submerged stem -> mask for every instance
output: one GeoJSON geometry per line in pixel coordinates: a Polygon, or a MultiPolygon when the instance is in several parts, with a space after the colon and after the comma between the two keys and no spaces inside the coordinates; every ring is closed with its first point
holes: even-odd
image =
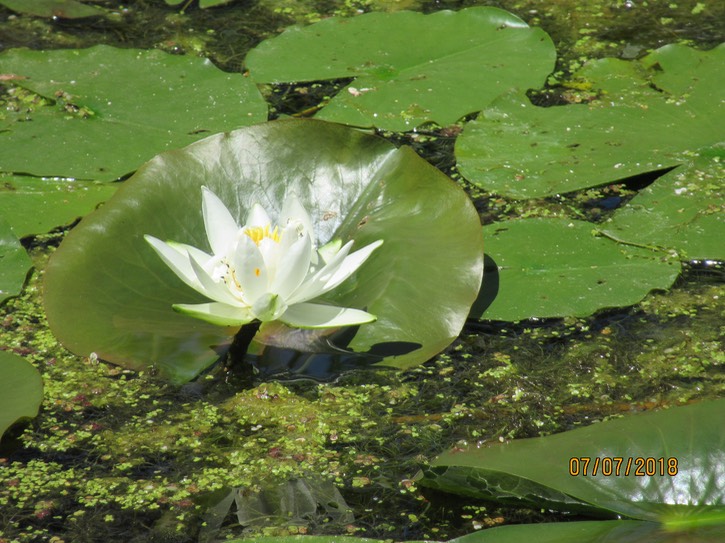
{"type": "Polygon", "coordinates": [[[244,361],[245,356],[251,343],[256,335],[262,323],[256,320],[248,324],[243,325],[234,337],[226,358],[226,367],[230,369],[244,361]]]}

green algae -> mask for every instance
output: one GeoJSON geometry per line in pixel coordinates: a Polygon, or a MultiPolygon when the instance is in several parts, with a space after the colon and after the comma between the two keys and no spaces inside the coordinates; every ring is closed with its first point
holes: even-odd
{"type": "MultiPolygon", "coordinates": [[[[603,312],[592,318],[518,323],[470,323],[453,346],[425,365],[403,373],[351,372],[334,383],[245,383],[217,371],[191,385],[179,389],[145,375],[106,365],[92,354],[77,358],[61,348],[48,330],[41,304],[43,267],[63,233],[24,239],[36,266],[21,295],[0,307],[0,346],[26,358],[44,374],[45,397],[40,416],[0,448],[0,522],[4,538],[21,543],[39,541],[195,541],[206,512],[220,494],[232,488],[263,489],[314,473],[338,487],[356,519],[340,526],[323,515],[300,526],[277,518],[246,531],[230,516],[217,534],[218,538],[294,533],[343,534],[401,539],[447,539],[478,529],[507,523],[551,521],[553,516],[537,511],[500,508],[418,489],[412,479],[420,466],[459,441],[480,442],[544,435],[640,410],[725,395],[722,352],[725,278],[721,264],[696,264],[670,292],[652,294],[632,309],[603,312]]],[[[8,44],[41,47],[81,47],[100,42],[209,55],[225,69],[239,69],[245,50],[292,21],[312,22],[326,14],[351,14],[356,10],[379,9],[383,1],[331,1],[323,14],[315,1],[303,11],[276,11],[260,3],[249,17],[231,17],[233,6],[181,14],[172,9],[130,7],[119,11],[116,18],[94,27],[17,17],[0,22],[8,44]]],[[[501,5],[552,33],[560,49],[559,81],[588,59],[606,55],[631,56],[679,36],[707,47],[720,39],[715,23],[724,7],[689,1],[673,3],[576,3],[505,2],[501,5]]],[[[610,198],[625,200],[635,193],[631,186],[611,186],[557,198],[523,202],[490,198],[458,179],[474,199],[485,223],[510,217],[556,216],[601,221],[612,211],[601,203],[610,198]]],[[[455,135],[434,127],[431,133],[404,137],[440,168],[453,174],[450,147],[455,135]]],[[[269,90],[286,96],[284,114],[308,107],[306,86],[269,90]]],[[[15,95],[8,99],[29,108],[38,97],[15,95]]],[[[436,2],[436,9],[459,6],[459,2],[436,2]]]]}
{"type": "MultiPolygon", "coordinates": [[[[357,519],[344,527],[330,522],[301,528],[312,533],[351,533],[380,537],[402,537],[402,526],[441,540],[464,532],[472,526],[508,522],[521,513],[484,508],[472,516],[461,506],[447,519],[435,497],[423,495],[411,480],[419,466],[458,440],[484,441],[543,435],[640,409],[722,395],[722,304],[725,288],[721,282],[703,282],[692,274],[671,292],[652,295],[630,311],[537,324],[501,326],[498,330],[466,330],[454,346],[423,367],[403,373],[352,373],[331,384],[270,382],[242,389],[219,374],[209,374],[201,383],[177,389],[155,379],[101,363],[91,355],[81,358],[70,355],[57,344],[45,325],[39,297],[45,253],[34,251],[37,270],[20,296],[2,307],[0,342],[34,363],[44,375],[46,390],[42,413],[18,438],[22,454],[3,455],[0,479],[0,504],[9,532],[21,542],[49,536],[48,522],[61,523],[70,540],[82,541],[84,531],[104,526],[109,541],[128,533],[128,518],[142,518],[157,533],[184,535],[198,528],[212,493],[231,488],[265,489],[284,481],[316,474],[339,487],[357,519]]],[[[280,523],[254,528],[256,534],[300,533],[301,526],[280,523]]],[[[225,525],[222,532],[238,536],[240,527],[225,525]]]]}

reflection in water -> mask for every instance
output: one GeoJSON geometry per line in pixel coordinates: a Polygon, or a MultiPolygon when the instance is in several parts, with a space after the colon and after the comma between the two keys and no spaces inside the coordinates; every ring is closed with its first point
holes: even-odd
{"type": "Polygon", "coordinates": [[[388,357],[404,355],[421,347],[420,343],[398,341],[376,343],[368,350],[360,353],[347,349],[360,327],[354,326],[332,331],[328,329],[318,330],[307,330],[276,327],[262,330],[245,356],[245,362],[252,364],[261,378],[292,379],[307,378],[322,382],[334,380],[342,373],[354,369],[364,369],[382,361],[388,357]]]}
{"type": "Polygon", "coordinates": [[[246,527],[285,526],[304,526],[324,524],[328,526],[342,527],[355,521],[355,516],[335,485],[316,474],[310,474],[303,478],[295,478],[280,483],[251,488],[243,487],[224,490],[209,498],[212,503],[205,515],[205,524],[200,533],[199,541],[203,543],[216,541],[216,536],[230,511],[236,508],[236,516],[240,525],[246,527]]]}

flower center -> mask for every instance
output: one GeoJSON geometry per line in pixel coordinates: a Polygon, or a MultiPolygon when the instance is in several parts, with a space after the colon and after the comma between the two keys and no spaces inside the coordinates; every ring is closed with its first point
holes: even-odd
{"type": "Polygon", "coordinates": [[[268,238],[276,242],[280,241],[279,229],[276,225],[272,231],[269,224],[263,227],[259,226],[251,227],[246,227],[243,231],[258,247],[263,239],[268,238]]]}

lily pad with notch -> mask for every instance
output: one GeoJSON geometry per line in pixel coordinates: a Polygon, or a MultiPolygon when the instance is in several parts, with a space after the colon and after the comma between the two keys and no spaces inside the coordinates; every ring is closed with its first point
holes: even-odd
{"type": "Polygon", "coordinates": [[[247,55],[246,64],[252,78],[259,83],[279,83],[356,78],[317,113],[317,118],[359,126],[373,126],[385,130],[406,131],[432,121],[444,126],[485,107],[498,95],[512,88],[524,90],[541,86],[554,67],[556,52],[550,37],[541,29],[531,27],[511,13],[493,7],[470,7],[456,12],[445,10],[429,14],[406,11],[391,13],[373,12],[350,18],[329,18],[306,27],[291,27],[278,36],[264,41],[247,55]]]}
{"type": "MultiPolygon", "coordinates": [[[[182,149],[163,153],[140,168],[102,208],[87,216],[70,232],[47,266],[44,300],[50,326],[60,341],[77,354],[97,353],[100,358],[138,370],[155,366],[162,375],[176,382],[186,382],[216,361],[238,329],[213,326],[173,311],[172,304],[208,301],[177,279],[143,239],[144,234],[203,248],[208,244],[201,212],[201,185],[207,186],[223,201],[241,225],[255,202],[275,214],[287,195],[294,192],[312,216],[318,247],[333,238],[353,241],[357,249],[380,239],[385,241],[353,276],[319,300],[342,307],[362,308],[376,316],[378,321],[360,326],[342,346],[347,353],[372,353],[375,365],[403,368],[421,363],[447,346],[459,333],[480,287],[483,265],[482,236],[478,214],[463,190],[405,146],[398,149],[381,138],[344,126],[312,120],[284,120],[213,136],[182,149]]],[[[251,349],[255,355],[272,346],[328,356],[327,346],[317,352],[320,336],[298,336],[295,329],[276,328],[272,335],[263,329],[251,349]]]]}

